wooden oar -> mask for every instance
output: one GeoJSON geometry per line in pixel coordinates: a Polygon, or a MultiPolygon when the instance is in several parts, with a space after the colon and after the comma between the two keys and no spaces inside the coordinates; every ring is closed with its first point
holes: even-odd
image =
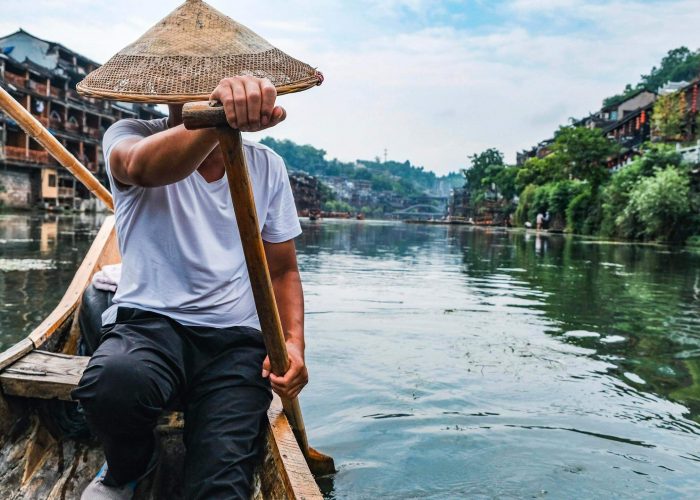
{"type": "MultiPolygon", "coordinates": [[[[228,127],[222,107],[213,107],[207,102],[186,103],[183,110],[183,120],[186,128],[195,129],[216,127],[222,152],[234,209],[264,340],[270,360],[272,372],[280,376],[285,374],[289,366],[285,340],[268,268],[258,221],[251,182],[242,144],[241,131],[228,127]]],[[[292,400],[283,399],[284,409],[302,451],[312,472],[317,475],[335,472],[333,459],[309,447],[298,398],[292,400]]]]}
{"type": "Polygon", "coordinates": [[[94,176],[87,168],[83,165],[25,108],[20,105],[10,94],[0,87],[0,108],[17,122],[23,130],[40,144],[63,166],[67,169],[113,212],[114,209],[113,198],[109,192],[94,176]]]}

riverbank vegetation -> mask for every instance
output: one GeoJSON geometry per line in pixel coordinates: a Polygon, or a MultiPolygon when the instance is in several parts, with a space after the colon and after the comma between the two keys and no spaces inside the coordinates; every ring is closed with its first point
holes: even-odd
{"type": "MultiPolygon", "coordinates": [[[[498,210],[514,225],[534,224],[538,214],[545,214],[550,228],[582,234],[632,240],[695,244],[700,241],[700,161],[693,164],[685,161],[675,146],[692,144],[700,139],[700,115],[697,108],[697,85],[692,93],[667,91],[655,96],[652,109],[646,108],[624,134],[605,133],[595,121],[584,127],[585,120],[571,126],[560,127],[552,141],[518,166],[505,165],[501,151],[490,149],[470,157],[471,165],[464,171],[465,185],[472,208],[478,212],[482,199],[498,200],[498,210]],[[650,115],[650,125],[644,142],[629,145],[632,127],[639,131],[650,115]]],[[[692,82],[700,76],[700,52],[681,47],[671,51],[635,85],[627,85],[622,93],[606,98],[597,119],[620,120],[603,114],[645,90],[655,93],[669,82],[692,82]]]]}
{"type": "Polygon", "coordinates": [[[267,137],[259,141],[272,149],[283,158],[289,170],[294,171],[302,171],[322,179],[337,177],[350,181],[357,180],[370,182],[371,189],[376,192],[392,192],[402,196],[418,195],[424,192],[438,191],[444,186],[449,192],[449,187],[460,185],[461,175],[457,172],[443,176],[439,176],[421,166],[413,165],[409,160],[402,162],[390,161],[382,161],[379,157],[372,160],[357,160],[353,162],[343,162],[336,159],[326,159],[326,151],[309,145],[300,145],[290,140],[280,140],[267,137]]]}
{"type": "Polygon", "coordinates": [[[521,166],[508,166],[503,163],[503,156],[498,150],[490,149],[472,157],[472,167],[465,171],[467,186],[475,203],[489,191],[496,191],[504,209],[512,215],[512,224],[519,225],[534,221],[538,213],[549,214],[549,227],[576,233],[634,240],[680,243],[700,234],[700,176],[696,167],[684,161],[674,147],[662,144],[647,144],[640,156],[616,172],[611,172],[607,166],[607,158],[616,152],[617,145],[603,136],[600,131],[581,127],[562,127],[557,133],[549,155],[543,158],[531,158],[521,166]]]}

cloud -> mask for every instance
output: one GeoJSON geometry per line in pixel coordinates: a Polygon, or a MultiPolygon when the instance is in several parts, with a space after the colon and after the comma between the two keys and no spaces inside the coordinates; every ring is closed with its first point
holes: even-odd
{"type": "MultiPolygon", "coordinates": [[[[416,0],[308,0],[302,3],[278,0],[247,4],[245,10],[223,0],[211,0],[213,5],[260,33],[283,50],[325,71],[325,85],[301,94],[279,98],[289,112],[289,119],[269,134],[319,146],[340,159],[372,158],[389,149],[389,158],[401,161],[407,159],[442,173],[464,167],[467,155],[496,146],[512,161],[516,152],[550,136],[557,126],[596,109],[603,98],[621,90],[627,82],[635,82],[670,49],[682,45],[700,47],[700,11],[695,0],[642,1],[510,0],[504,2],[416,0]],[[469,27],[454,19],[471,18],[469,27]],[[436,19],[437,10],[451,14],[436,19]]],[[[13,1],[6,11],[0,0],[5,15],[0,20],[0,33],[14,31],[20,24],[35,35],[58,41],[101,62],[135,38],[172,8],[171,2],[72,3],[68,12],[64,3],[41,0],[43,8],[20,10],[13,1]]]]}

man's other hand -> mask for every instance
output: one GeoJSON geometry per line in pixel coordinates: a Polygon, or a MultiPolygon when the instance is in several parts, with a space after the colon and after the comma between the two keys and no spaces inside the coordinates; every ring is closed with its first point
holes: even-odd
{"type": "Polygon", "coordinates": [[[263,363],[262,372],[263,379],[269,377],[272,388],[280,397],[292,399],[298,396],[301,391],[308,382],[308,373],[304,359],[304,349],[299,346],[296,343],[288,342],[286,344],[289,362],[290,363],[288,371],[282,377],[271,373],[270,358],[266,357],[263,363]]]}
{"type": "Polygon", "coordinates": [[[227,120],[230,126],[246,132],[255,132],[275,126],[286,118],[286,112],[281,106],[275,106],[277,91],[273,84],[267,79],[263,79],[250,76],[238,76],[223,79],[212,93],[209,99],[221,102],[225,110],[227,120]]]}

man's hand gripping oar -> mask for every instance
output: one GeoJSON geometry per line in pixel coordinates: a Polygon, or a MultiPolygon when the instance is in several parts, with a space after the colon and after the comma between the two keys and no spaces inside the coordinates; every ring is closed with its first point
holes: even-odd
{"type": "MultiPolygon", "coordinates": [[[[241,132],[239,128],[231,128],[239,124],[227,121],[224,107],[206,102],[197,102],[184,105],[183,118],[185,127],[190,130],[216,127],[222,152],[232,200],[262,332],[268,355],[271,372],[278,377],[284,377],[290,367],[290,360],[271,281],[256,212],[251,182],[242,145],[241,132]]],[[[288,398],[282,397],[284,410],[311,471],[316,475],[321,475],[335,472],[333,459],[309,447],[299,402],[296,397],[288,398]]],[[[284,110],[276,106],[268,116],[261,119],[263,128],[271,122],[284,120],[284,110]]],[[[290,394],[298,394],[298,390],[294,387],[290,394]]],[[[236,105],[230,102],[226,105],[236,105]]]]}

